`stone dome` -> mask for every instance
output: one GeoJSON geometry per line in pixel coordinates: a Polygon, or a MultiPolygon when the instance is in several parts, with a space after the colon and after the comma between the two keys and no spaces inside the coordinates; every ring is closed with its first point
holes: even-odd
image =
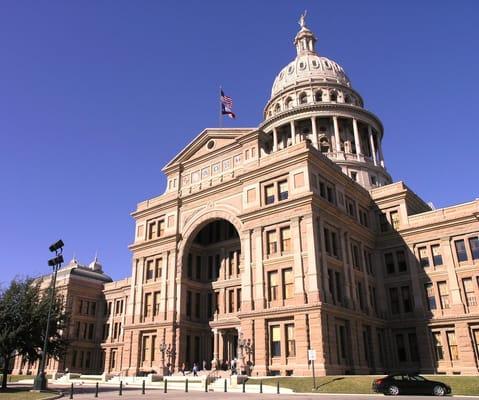
{"type": "Polygon", "coordinates": [[[315,50],[315,45],[316,39],[314,35],[304,24],[303,19],[301,28],[294,40],[297,51],[297,57],[282,69],[275,79],[273,84],[271,98],[284,90],[304,82],[327,82],[338,83],[346,86],[351,87],[350,81],[341,66],[335,62],[325,57],[318,55],[315,50]]]}

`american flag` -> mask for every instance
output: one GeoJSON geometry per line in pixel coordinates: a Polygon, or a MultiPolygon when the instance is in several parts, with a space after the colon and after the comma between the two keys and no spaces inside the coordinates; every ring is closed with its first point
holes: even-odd
{"type": "Polygon", "coordinates": [[[224,90],[221,90],[220,97],[222,115],[227,115],[231,118],[236,118],[236,116],[232,110],[233,105],[233,101],[231,97],[225,95],[223,91],[224,90]]]}

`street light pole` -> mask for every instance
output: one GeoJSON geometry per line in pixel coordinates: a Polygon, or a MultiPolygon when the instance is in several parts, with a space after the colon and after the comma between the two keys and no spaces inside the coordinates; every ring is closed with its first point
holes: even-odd
{"type": "Polygon", "coordinates": [[[48,337],[50,326],[51,313],[54,300],[56,284],[57,274],[64,260],[62,254],[64,243],[60,240],[49,247],[50,251],[55,252],[55,257],[49,260],[48,265],[52,267],[53,271],[52,288],[50,296],[49,307],[45,332],[44,337],[43,351],[42,352],[37,375],[34,380],[34,385],[33,389],[39,391],[47,389],[47,381],[45,373],[46,356],[47,354],[48,337]]]}

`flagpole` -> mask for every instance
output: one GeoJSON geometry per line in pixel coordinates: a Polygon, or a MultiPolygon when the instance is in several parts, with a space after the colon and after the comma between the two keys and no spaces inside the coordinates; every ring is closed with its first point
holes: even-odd
{"type": "Polygon", "coordinates": [[[223,120],[222,115],[222,108],[221,95],[222,87],[220,84],[219,101],[219,127],[222,128],[222,124],[223,120]]]}

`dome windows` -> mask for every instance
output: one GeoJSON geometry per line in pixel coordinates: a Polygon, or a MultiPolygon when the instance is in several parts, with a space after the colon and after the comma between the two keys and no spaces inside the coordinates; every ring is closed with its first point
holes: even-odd
{"type": "Polygon", "coordinates": [[[319,68],[319,64],[317,60],[315,59],[314,59],[310,62],[312,63],[312,67],[316,69],[319,68]]]}
{"type": "Polygon", "coordinates": [[[323,153],[328,153],[330,148],[329,142],[327,137],[322,137],[320,140],[319,144],[320,146],[320,151],[323,153]]]}
{"type": "Polygon", "coordinates": [[[275,113],[279,113],[281,111],[281,107],[279,103],[278,102],[275,106],[274,111],[275,113]]]}
{"type": "Polygon", "coordinates": [[[299,103],[302,104],[307,104],[308,100],[307,99],[307,94],[304,92],[300,94],[299,99],[299,103]]]}
{"type": "Polygon", "coordinates": [[[288,73],[291,74],[292,74],[294,70],[294,66],[292,65],[291,64],[288,68],[288,73]]]}
{"type": "Polygon", "coordinates": [[[285,108],[288,109],[288,110],[293,108],[293,101],[291,97],[288,97],[285,102],[285,108]]]}
{"type": "Polygon", "coordinates": [[[301,61],[299,64],[299,68],[300,70],[304,70],[306,67],[306,66],[305,62],[301,61]]]}
{"type": "Polygon", "coordinates": [[[334,90],[333,89],[330,93],[330,101],[333,102],[337,102],[338,98],[338,93],[334,90]]]}
{"type": "Polygon", "coordinates": [[[315,94],[315,101],[318,102],[322,102],[323,96],[323,92],[320,90],[318,90],[315,94]]]}

